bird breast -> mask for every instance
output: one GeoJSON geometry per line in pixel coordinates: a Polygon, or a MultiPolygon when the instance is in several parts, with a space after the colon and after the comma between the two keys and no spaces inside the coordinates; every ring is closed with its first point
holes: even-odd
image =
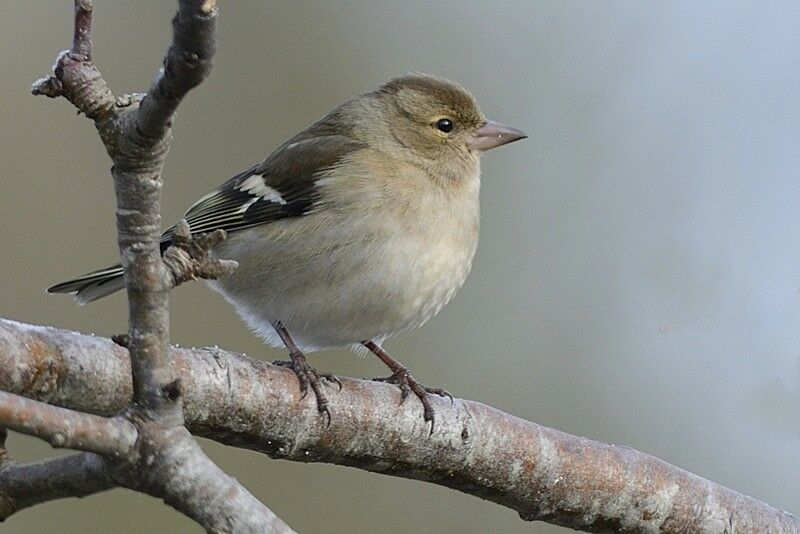
{"type": "Polygon", "coordinates": [[[351,173],[346,189],[333,181],[321,186],[334,188],[322,194],[329,204],[300,218],[274,222],[261,228],[233,234],[218,252],[221,256],[237,260],[241,266],[236,272],[212,285],[237,307],[246,322],[269,343],[278,344],[268,323],[281,320],[301,348],[312,350],[348,345],[370,339],[382,339],[402,331],[422,325],[445,306],[463,284],[470,269],[477,243],[479,216],[477,174],[459,189],[445,188],[430,182],[387,189],[374,181],[354,184],[351,173]]]}

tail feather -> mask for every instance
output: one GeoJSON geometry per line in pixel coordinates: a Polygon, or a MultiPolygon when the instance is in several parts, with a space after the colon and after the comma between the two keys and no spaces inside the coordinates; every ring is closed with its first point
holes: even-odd
{"type": "Polygon", "coordinates": [[[125,287],[123,267],[120,265],[116,265],[111,267],[92,272],[71,280],[57,284],[47,289],[47,293],[75,293],[75,299],[81,304],[85,304],[109,295],[125,287]]]}

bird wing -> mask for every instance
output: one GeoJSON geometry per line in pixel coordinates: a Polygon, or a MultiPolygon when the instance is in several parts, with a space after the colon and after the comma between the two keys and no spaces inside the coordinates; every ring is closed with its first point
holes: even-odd
{"type": "MultiPolygon", "coordinates": [[[[335,165],[346,155],[366,145],[345,136],[329,135],[290,140],[275,151],[263,162],[230,179],[216,190],[201,198],[189,208],[184,217],[188,223],[193,234],[222,229],[232,232],[286,218],[300,216],[308,212],[314,205],[318,197],[317,180],[319,173],[335,165]]],[[[166,243],[170,241],[174,230],[173,226],[163,233],[162,241],[166,243]]]]}

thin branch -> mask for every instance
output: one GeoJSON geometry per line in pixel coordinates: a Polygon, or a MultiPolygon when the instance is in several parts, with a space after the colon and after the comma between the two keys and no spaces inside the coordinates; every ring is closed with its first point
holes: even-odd
{"type": "Polygon", "coordinates": [[[71,53],[77,56],[81,56],[87,60],[91,61],[92,55],[91,29],[93,5],[91,0],[75,0],[75,4],[73,45],[71,49],[71,53]]]}
{"type": "MultiPolygon", "coordinates": [[[[173,40],[164,60],[164,66],[147,95],[115,99],[97,67],[91,62],[91,0],[75,0],[73,49],[60,53],[51,76],[35,81],[31,92],[52,97],[62,95],[93,121],[111,159],[116,196],[118,244],[125,274],[129,306],[129,346],[133,393],[127,408],[118,416],[108,419],[62,411],[8,394],[0,395],[0,424],[50,440],[53,444],[102,453],[120,484],[155,495],[201,523],[209,532],[254,531],[291,532],[290,528],[232,478],[227,476],[208,459],[183,426],[181,382],[168,354],[169,331],[168,292],[177,282],[197,276],[210,275],[234,266],[208,257],[208,248],[224,234],[181,239],[169,253],[170,265],[162,261],[160,245],[161,229],[160,200],[163,167],[172,139],[171,124],[176,108],[189,90],[201,83],[209,73],[214,50],[217,13],[215,0],[179,0],[179,10],[173,21],[173,40]],[[118,455],[104,439],[101,421],[126,423],[132,430],[136,447],[118,455]]],[[[117,444],[127,445],[126,436],[118,436],[117,444]]],[[[58,387],[57,382],[46,382],[49,388],[58,387]]]]}
{"type": "Polygon", "coordinates": [[[38,80],[32,85],[32,94],[52,97],[65,96],[77,109],[95,122],[106,145],[113,142],[115,136],[103,131],[112,129],[113,122],[117,117],[115,110],[115,99],[97,67],[92,62],[91,26],[93,7],[93,0],[74,0],[73,41],[71,49],[62,51],[59,55],[53,67],[53,74],[38,80]]]}
{"type": "Polygon", "coordinates": [[[235,479],[227,475],[204,454],[194,439],[184,427],[156,427],[146,434],[152,438],[142,453],[153,460],[150,468],[133,479],[129,479],[124,483],[129,488],[160,497],[168,504],[201,524],[209,532],[237,533],[242,532],[258,532],[282,534],[295,532],[277,516],[260,502],[235,479]]]}
{"type": "MultiPolygon", "coordinates": [[[[526,520],[540,520],[588,531],[605,531],[615,528],[633,532],[731,532],[763,532],[786,533],[800,531],[800,519],[630,448],[604,444],[531,423],[476,402],[458,400],[451,406],[449,401],[436,399],[437,429],[429,438],[418,403],[399,404],[399,392],[392,385],[342,378],[343,390],[329,396],[333,417],[330,429],[324,429],[312,399],[300,399],[295,375],[283,368],[217,349],[171,349],[172,358],[184,387],[184,413],[189,431],[227,444],[261,451],[275,458],[297,461],[335,463],[390,475],[423,480],[456,489],[514,509],[526,520]]],[[[36,394],[37,369],[50,368],[59,379],[55,398],[71,408],[102,413],[112,412],[126,404],[131,392],[126,370],[127,351],[109,340],[60,330],[0,320],[0,389],[36,394]],[[89,398],[84,391],[98,392],[96,398],[89,398]]]]}
{"type": "Polygon", "coordinates": [[[71,497],[82,497],[111,489],[117,485],[109,475],[106,462],[99,456],[92,453],[80,453],[30,464],[20,464],[10,463],[0,468],[0,521],[3,521],[18,511],[37,504],[57,499],[71,497]]]}
{"type": "Polygon", "coordinates": [[[53,447],[76,449],[113,457],[129,455],[138,435],[134,426],[121,418],[109,418],[50,405],[45,403],[2,391],[0,391],[0,424],[5,428],[40,438],[50,443],[53,447]]]}
{"type": "Polygon", "coordinates": [[[160,198],[163,166],[171,141],[171,121],[177,106],[188,91],[202,82],[210,71],[214,51],[217,10],[214,2],[195,0],[181,0],[173,24],[173,41],[164,59],[164,67],[136,109],[132,109],[110,132],[118,131],[120,142],[106,144],[114,164],[112,168],[117,201],[118,243],[126,277],[129,306],[129,331],[134,393],[133,401],[138,408],[154,411],[179,423],[181,417],[180,398],[170,395],[176,378],[169,365],[167,350],[169,334],[168,293],[172,286],[170,274],[161,257],[161,227],[160,198]]]}
{"type": "Polygon", "coordinates": [[[159,138],[167,135],[175,111],[185,95],[204,80],[211,68],[211,59],[215,50],[215,33],[217,10],[215,0],[182,0],[179,5],[179,10],[173,21],[174,34],[175,38],[164,59],[164,67],[158,75],[140,106],[136,121],[137,129],[145,138],[159,138]]]}

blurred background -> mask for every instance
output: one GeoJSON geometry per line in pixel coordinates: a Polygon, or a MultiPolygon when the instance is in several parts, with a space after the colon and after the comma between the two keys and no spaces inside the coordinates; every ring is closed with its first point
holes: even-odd
{"type": "MultiPolygon", "coordinates": [[[[179,112],[164,185],[164,221],[176,221],[188,205],[224,180],[260,160],[278,144],[341,101],[406,71],[432,72],[459,81],[475,94],[487,115],[525,130],[530,137],[484,157],[482,238],[471,277],[455,301],[425,327],[389,342],[388,349],[426,383],[565,431],[636,448],[799,515],[798,470],[800,466],[800,103],[800,5],[795,2],[561,2],[452,0],[447,2],[222,2],[216,60],[211,79],[190,95],[179,112]]],[[[44,295],[46,286],[117,260],[109,161],[91,125],[65,102],[31,97],[28,89],[70,42],[72,1],[1,2],[0,105],[0,222],[0,316],[105,335],[125,331],[126,305],[122,294],[80,309],[69,298],[44,295]]],[[[443,488],[336,466],[295,464],[204,441],[206,451],[299,532],[563,532],[561,528],[523,522],[509,509],[443,488]]],[[[116,93],[146,90],[170,37],[174,1],[98,2],[94,28],[95,58],[116,93]]],[[[152,498],[122,489],[84,499],[53,502],[18,514],[4,524],[4,532],[200,532],[194,524],[152,498]]],[[[183,345],[215,345],[272,360],[284,354],[262,347],[219,296],[199,284],[185,284],[172,295],[172,340],[183,345]]],[[[342,352],[312,356],[313,365],[345,376],[384,375],[381,363],[342,352]]],[[[29,460],[54,454],[42,443],[13,434],[9,445],[16,459],[29,460]]]]}

